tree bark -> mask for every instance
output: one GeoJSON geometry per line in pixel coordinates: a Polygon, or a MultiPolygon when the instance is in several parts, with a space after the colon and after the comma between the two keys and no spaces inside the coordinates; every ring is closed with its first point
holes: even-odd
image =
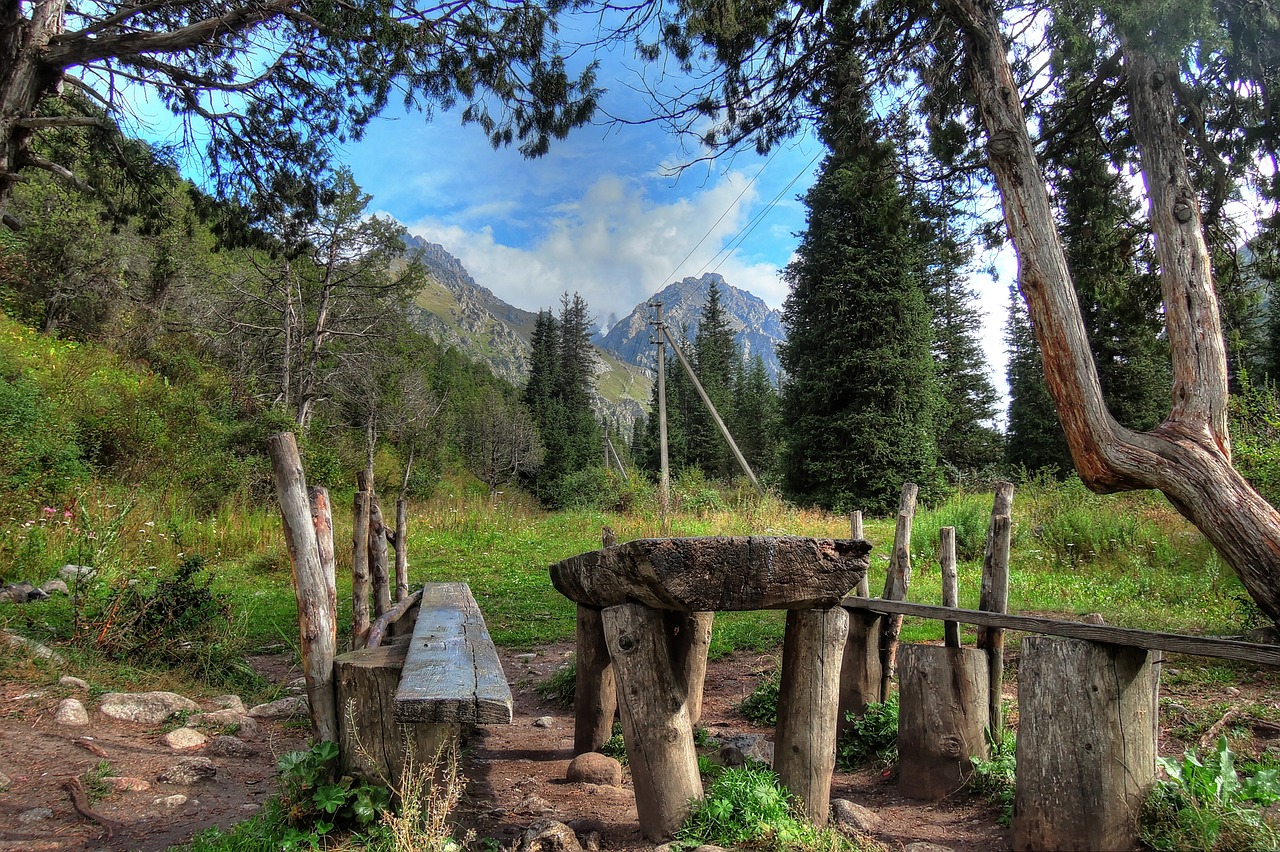
{"type": "Polygon", "coordinates": [[[986,657],[980,650],[907,644],[900,649],[898,678],[899,684],[899,792],[908,798],[939,801],[956,792],[973,771],[971,757],[987,758],[985,732],[989,724],[987,702],[988,689],[986,657]]]}
{"type": "Polygon", "coordinates": [[[596,751],[612,737],[612,726],[617,707],[616,684],[613,665],[606,644],[601,610],[578,604],[576,618],[576,646],[574,728],[574,755],[596,751]]]}
{"type": "Polygon", "coordinates": [[[1227,379],[1219,313],[1194,189],[1190,181],[1173,98],[1174,66],[1159,66],[1134,45],[1125,45],[1131,126],[1140,154],[1161,276],[1174,372],[1173,405],[1167,418],[1151,432],[1139,433],[1120,426],[1106,408],[1043,175],[1038,164],[995,11],[990,0],[943,0],[942,7],[964,34],[971,86],[986,133],[990,167],[1001,195],[1005,221],[1019,256],[1019,282],[1042,354],[1047,380],[1081,481],[1097,492],[1156,488],[1212,542],[1262,609],[1274,619],[1280,619],[1280,513],[1263,499],[1232,466],[1226,421],[1227,379]]]}

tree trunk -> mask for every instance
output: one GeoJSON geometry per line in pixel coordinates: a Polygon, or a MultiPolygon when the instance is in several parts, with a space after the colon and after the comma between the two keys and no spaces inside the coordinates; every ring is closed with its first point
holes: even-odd
{"type": "Polygon", "coordinates": [[[1173,407],[1166,420],[1147,434],[1121,427],[1107,411],[1043,176],[1036,157],[991,0],[943,0],[942,7],[964,33],[971,85],[987,135],[991,169],[1001,195],[1006,225],[1019,254],[1019,282],[1043,357],[1047,382],[1081,479],[1096,492],[1156,488],[1213,543],[1263,610],[1274,619],[1280,619],[1280,515],[1231,466],[1229,434],[1226,423],[1227,379],[1219,313],[1194,189],[1190,181],[1172,94],[1175,66],[1160,67],[1132,45],[1125,46],[1131,126],[1140,153],[1161,277],[1174,372],[1173,407]]]}
{"type": "Polygon", "coordinates": [[[63,32],[66,1],[62,0],[47,0],[32,6],[29,20],[23,20],[22,7],[27,4],[7,3],[0,15],[0,214],[6,211],[9,194],[17,180],[17,172],[22,169],[32,130],[18,125],[20,119],[34,115],[41,100],[56,89],[63,77],[62,69],[44,64],[41,58],[50,40],[63,32]]]}
{"type": "Polygon", "coordinates": [[[613,666],[606,643],[601,610],[579,604],[577,608],[576,623],[575,720],[574,755],[596,751],[612,737],[612,726],[617,707],[616,683],[613,666]]]}

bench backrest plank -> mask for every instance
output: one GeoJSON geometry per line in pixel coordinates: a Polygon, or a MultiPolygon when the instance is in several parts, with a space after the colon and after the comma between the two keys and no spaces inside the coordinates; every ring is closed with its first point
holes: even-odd
{"type": "Polygon", "coordinates": [[[478,724],[510,724],[513,716],[513,698],[492,641],[473,596],[466,583],[431,583],[426,585],[395,698],[395,718],[401,722],[454,722],[478,724]]]}

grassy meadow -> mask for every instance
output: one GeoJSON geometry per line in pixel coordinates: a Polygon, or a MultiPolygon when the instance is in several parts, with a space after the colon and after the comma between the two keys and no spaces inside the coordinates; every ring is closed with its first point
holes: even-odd
{"type": "MultiPolygon", "coordinates": [[[[0,604],[3,627],[53,647],[70,658],[69,668],[93,669],[97,680],[172,687],[185,680],[187,689],[232,687],[260,695],[268,690],[244,664],[245,655],[296,650],[298,635],[289,566],[278,514],[268,502],[234,504],[202,516],[163,494],[100,490],[85,493],[71,506],[42,507],[31,517],[8,517],[0,528],[0,561],[6,582],[49,579],[66,563],[96,566],[100,573],[75,596],[28,604],[0,604]]],[[[1009,611],[1070,617],[1098,611],[1110,624],[1193,633],[1232,634],[1257,625],[1260,616],[1234,576],[1197,532],[1155,494],[1093,495],[1076,482],[1022,485],[1015,494],[1009,611]]],[[[582,510],[547,513],[516,491],[490,497],[472,483],[446,481],[433,498],[410,506],[409,554],[412,582],[456,580],[469,582],[497,644],[522,650],[573,638],[574,607],[549,584],[548,564],[599,547],[602,526],[612,526],[620,540],[662,535],[660,519],[648,493],[627,514],[582,510]]],[[[785,535],[846,537],[849,519],[738,491],[709,500],[702,485],[694,494],[677,493],[677,508],[670,520],[670,535],[785,535]],[[681,497],[701,510],[680,510],[681,497]]],[[[963,491],[916,512],[910,600],[935,604],[941,597],[936,551],[939,527],[956,526],[962,606],[976,607],[991,493],[963,491]]],[[[717,618],[712,654],[741,649],[770,653],[779,646],[784,625],[781,612],[723,614],[717,618]]],[[[350,624],[350,493],[334,493],[341,628],[350,624]]],[[[894,531],[892,518],[866,518],[865,535],[873,544],[870,583],[874,594],[882,588],[894,531]]],[[[907,618],[903,635],[909,641],[940,639],[941,623],[907,618]]],[[[10,656],[8,666],[29,666],[10,656]]]]}

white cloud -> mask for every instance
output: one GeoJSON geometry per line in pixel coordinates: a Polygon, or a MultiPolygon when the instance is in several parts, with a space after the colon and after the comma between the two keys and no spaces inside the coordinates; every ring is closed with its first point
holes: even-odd
{"type": "Polygon", "coordinates": [[[536,233],[521,247],[501,244],[490,227],[464,227],[478,218],[468,209],[446,221],[431,216],[409,224],[410,232],[442,245],[461,260],[477,281],[505,300],[527,310],[557,306],[562,292],[581,292],[596,316],[623,315],[669,282],[715,268],[733,285],[753,292],[778,307],[786,291],[773,264],[749,261],[736,252],[712,267],[713,257],[743,228],[757,195],[744,174],[731,171],[683,198],[666,203],[653,200],[644,180],[611,174],[600,175],[576,198],[542,209],[546,219],[533,225],[536,233]]]}

